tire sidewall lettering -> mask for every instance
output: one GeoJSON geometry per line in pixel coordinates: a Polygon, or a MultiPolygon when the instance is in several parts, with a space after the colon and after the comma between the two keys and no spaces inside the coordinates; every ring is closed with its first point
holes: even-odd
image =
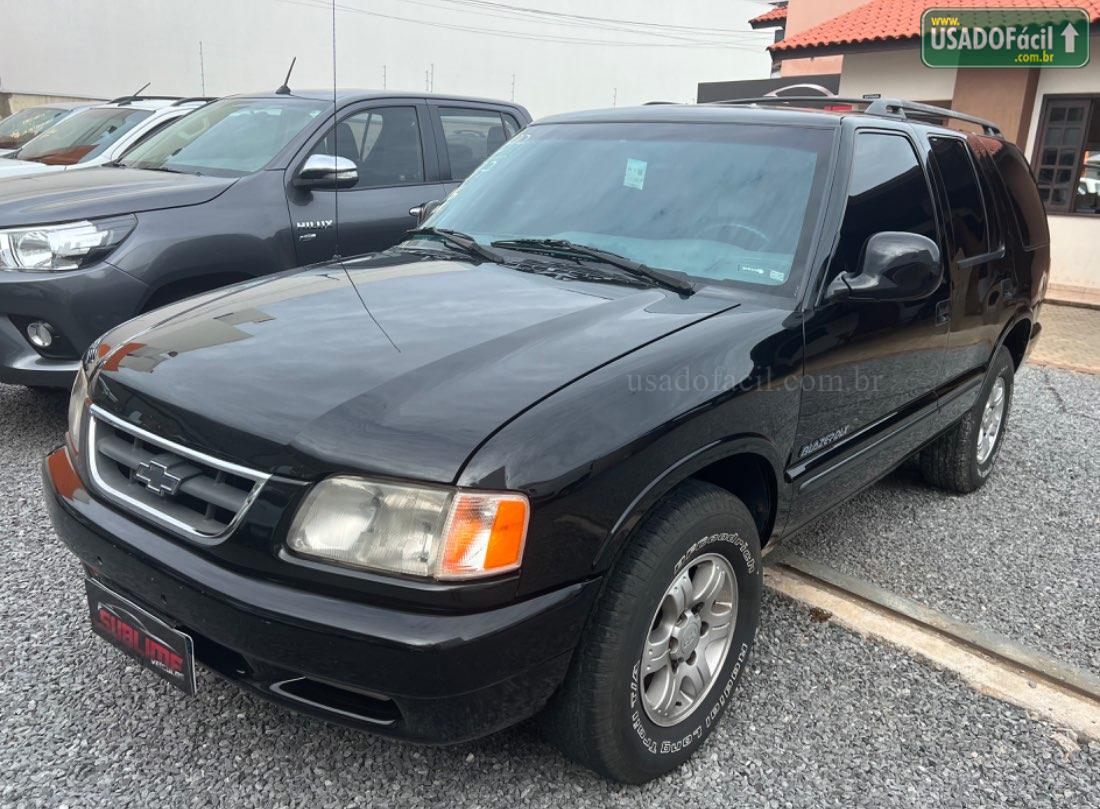
{"type": "MultiPolygon", "coordinates": [[[[675,732],[675,738],[655,738],[641,704],[641,687],[640,660],[636,659],[631,670],[628,700],[631,728],[645,751],[654,756],[676,755],[692,749],[704,739],[720,718],[733,693],[750,653],[755,636],[755,631],[752,636],[736,645],[736,655],[732,648],[729,655],[734,662],[720,690],[716,684],[712,689],[710,700],[716,692],[719,696],[703,714],[702,709],[688,718],[693,724],[661,729],[675,732]]],[[[742,561],[749,576],[757,575],[760,565],[749,544],[737,532],[722,532],[708,535],[693,543],[673,566],[672,576],[676,575],[705,548],[714,551],[713,545],[726,544],[723,555],[742,561]]]]}

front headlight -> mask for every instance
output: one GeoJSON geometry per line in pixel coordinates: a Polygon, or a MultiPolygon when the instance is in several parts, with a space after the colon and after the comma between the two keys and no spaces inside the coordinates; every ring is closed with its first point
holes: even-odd
{"type": "Polygon", "coordinates": [[[521,494],[485,493],[383,483],[352,477],[342,476],[326,479],[312,489],[294,517],[287,539],[288,547],[298,554],[366,569],[440,579],[460,579],[494,575],[520,567],[528,520],[528,500],[521,494]]]}
{"type": "Polygon", "coordinates": [[[88,380],[83,368],[77,372],[70,395],[68,409],[68,434],[72,451],[79,454],[83,420],[88,398],[88,380]]]}
{"type": "Polygon", "coordinates": [[[94,221],[82,221],[64,224],[4,229],[0,231],[0,270],[53,272],[79,269],[105,257],[130,234],[137,222],[133,215],[94,221]]]}

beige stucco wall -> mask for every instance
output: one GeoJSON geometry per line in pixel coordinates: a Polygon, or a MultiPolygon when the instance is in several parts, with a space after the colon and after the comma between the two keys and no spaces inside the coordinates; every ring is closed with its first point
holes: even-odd
{"type": "Polygon", "coordinates": [[[909,47],[904,49],[876,52],[852,53],[845,56],[838,94],[842,96],[860,96],[867,93],[877,93],[917,101],[947,100],[953,97],[956,75],[956,69],[930,69],[923,65],[918,48],[909,47]]]}

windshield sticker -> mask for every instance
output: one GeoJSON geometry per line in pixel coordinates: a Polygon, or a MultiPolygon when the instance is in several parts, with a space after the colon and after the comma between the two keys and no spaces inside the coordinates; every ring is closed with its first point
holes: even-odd
{"type": "Polygon", "coordinates": [[[739,263],[738,268],[741,272],[757,276],[761,281],[776,284],[782,284],[786,281],[787,275],[787,271],[754,263],[739,263]]]}
{"type": "Polygon", "coordinates": [[[630,158],[627,161],[623,183],[624,187],[632,188],[643,191],[648,162],[636,159],[630,158]]]}

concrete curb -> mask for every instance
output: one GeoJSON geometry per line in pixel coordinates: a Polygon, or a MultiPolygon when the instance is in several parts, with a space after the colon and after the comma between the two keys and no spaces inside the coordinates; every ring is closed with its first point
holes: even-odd
{"type": "Polygon", "coordinates": [[[826,566],[791,553],[781,547],[767,557],[767,565],[787,568],[841,592],[854,596],[890,612],[895,613],[921,626],[947,636],[953,641],[966,644],[985,654],[1031,672],[1068,690],[1100,703],[1100,678],[1088,671],[1063,663],[994,632],[971,626],[913,600],[890,592],[869,582],[846,575],[826,566]]]}

